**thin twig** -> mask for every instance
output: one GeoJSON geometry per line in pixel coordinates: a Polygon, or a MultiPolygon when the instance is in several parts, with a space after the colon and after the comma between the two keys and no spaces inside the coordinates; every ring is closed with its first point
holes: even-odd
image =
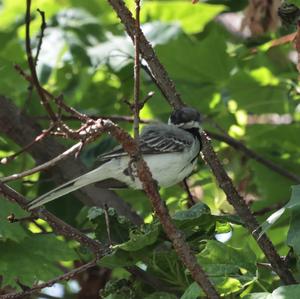
{"type": "Polygon", "coordinates": [[[1,299],[13,299],[24,298],[24,297],[38,293],[41,289],[52,286],[56,283],[64,281],[67,281],[71,279],[80,273],[83,272],[96,265],[97,261],[97,259],[94,260],[89,262],[81,266],[71,270],[70,271],[55,278],[46,282],[35,285],[29,289],[21,292],[8,294],[4,295],[1,296],[1,299]]]}
{"type": "Polygon", "coordinates": [[[20,173],[11,175],[6,177],[0,178],[0,182],[4,183],[22,178],[47,169],[54,166],[60,161],[64,160],[65,159],[71,155],[77,152],[81,145],[81,143],[77,143],[67,150],[61,154],[50,160],[44,163],[33,168],[20,173]]]}
{"type": "Polygon", "coordinates": [[[184,179],[182,182],[182,184],[188,196],[188,200],[187,204],[188,208],[192,207],[196,203],[192,194],[189,188],[188,184],[187,179],[184,179]]]}
{"type": "MultiPolygon", "coordinates": [[[[63,99],[63,95],[55,96],[52,94],[47,90],[40,86],[41,91],[46,100],[50,99],[55,101],[59,109],[62,109],[67,112],[71,114],[72,118],[75,119],[82,121],[87,122],[91,120],[91,118],[85,114],[81,113],[74,108],[69,106],[64,103],[63,99]]],[[[14,67],[23,78],[31,84],[34,85],[34,78],[26,73],[21,67],[20,65],[15,64],[14,67]]],[[[69,132],[73,131],[66,127],[64,123],[65,128],[68,134],[69,132]]],[[[59,123],[60,118],[56,117],[55,123],[59,123]]],[[[72,138],[72,133],[71,136],[72,138]]]]}
{"type": "Polygon", "coordinates": [[[11,215],[7,216],[7,220],[11,223],[26,221],[32,221],[37,219],[36,217],[32,216],[23,217],[19,218],[16,218],[15,214],[11,213],[13,214],[9,214],[11,215]]]}
{"type": "MultiPolygon", "coordinates": [[[[30,211],[34,217],[40,218],[48,222],[56,234],[64,236],[69,239],[77,240],[80,244],[89,248],[96,254],[106,254],[110,250],[99,242],[90,238],[75,228],[66,223],[49,212],[43,208],[37,208],[30,211]]],[[[28,211],[28,206],[27,208],[28,201],[25,197],[4,183],[0,182],[0,192],[7,198],[11,201],[15,202],[25,210],[28,211]]]]}
{"type": "MultiPolygon", "coordinates": [[[[139,27],[140,52],[147,63],[151,71],[149,75],[151,74],[162,93],[168,97],[169,101],[174,108],[180,108],[182,105],[182,101],[179,94],[176,89],[174,83],[170,79],[164,67],[157,58],[157,57],[151,45],[139,27]]],[[[135,21],[131,13],[125,5],[124,1],[120,0],[108,0],[109,4],[113,7],[125,27],[128,34],[134,42],[135,26],[135,21]]]]}
{"type": "Polygon", "coordinates": [[[105,204],[104,203],[103,212],[104,210],[105,221],[107,233],[109,244],[111,246],[113,245],[111,236],[110,223],[108,210],[108,206],[105,204]]]}
{"type": "MultiPolygon", "coordinates": [[[[11,161],[15,159],[16,157],[25,152],[32,147],[35,143],[40,141],[44,138],[49,135],[49,133],[53,130],[55,126],[53,125],[52,125],[46,130],[45,130],[39,135],[31,142],[22,148],[22,149],[11,155],[3,158],[0,160],[0,164],[6,164],[11,161]]],[[[1,182],[1,177],[0,180],[1,182]]]]}
{"type": "Polygon", "coordinates": [[[35,66],[37,65],[38,59],[40,52],[44,36],[44,32],[46,28],[45,13],[46,12],[39,10],[41,9],[37,9],[41,17],[42,23],[41,21],[40,33],[39,40],[36,53],[35,60],[35,66]]]}
{"type": "MultiPolygon", "coordinates": [[[[133,116],[121,115],[90,115],[89,113],[88,117],[91,119],[95,120],[100,118],[104,119],[108,119],[114,122],[127,122],[132,123],[134,122],[134,118],[133,116]]],[[[62,121],[75,120],[80,121],[76,116],[72,115],[62,115],[61,118],[62,121]]],[[[155,122],[154,120],[150,119],[140,119],[140,123],[145,124],[147,124],[155,122]]],[[[31,118],[38,120],[44,120],[48,119],[46,115],[42,115],[40,116],[34,116],[31,118]]]]}
{"type": "Polygon", "coordinates": [[[238,150],[242,152],[247,156],[259,162],[271,170],[293,181],[293,182],[300,183],[300,176],[290,172],[284,168],[272,161],[265,158],[259,154],[254,151],[250,149],[241,142],[233,138],[227,134],[226,135],[215,133],[216,132],[207,131],[208,135],[213,138],[217,140],[222,141],[228,144],[237,150],[238,150]]]}
{"type": "Polygon", "coordinates": [[[285,202],[277,203],[273,205],[263,208],[254,212],[253,211],[253,215],[257,216],[261,216],[273,211],[279,210],[280,209],[286,205],[287,201],[285,202]]]}
{"type": "Polygon", "coordinates": [[[57,118],[48,101],[39,82],[36,71],[35,66],[35,61],[32,55],[31,45],[30,32],[31,12],[30,14],[31,6],[31,0],[26,0],[26,11],[25,22],[26,28],[25,26],[26,38],[25,43],[28,63],[32,78],[32,82],[41,100],[42,104],[47,112],[52,121],[55,122],[57,121],[57,118]]]}

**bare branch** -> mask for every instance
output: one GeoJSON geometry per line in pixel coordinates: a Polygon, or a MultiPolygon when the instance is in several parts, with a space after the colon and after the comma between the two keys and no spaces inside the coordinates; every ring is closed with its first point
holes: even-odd
{"type": "MultiPolygon", "coordinates": [[[[35,139],[25,146],[20,150],[12,155],[5,157],[0,160],[0,164],[6,164],[11,161],[15,159],[16,157],[25,152],[37,142],[41,141],[44,138],[53,130],[54,126],[52,126],[46,130],[43,130],[43,132],[35,138],[35,139]]],[[[1,177],[0,180],[1,182],[1,177]]]]}
{"type": "Polygon", "coordinates": [[[28,63],[30,70],[32,78],[32,83],[36,90],[41,100],[42,104],[49,115],[52,121],[55,122],[57,121],[57,117],[49,104],[49,103],[45,95],[41,86],[40,85],[37,75],[35,67],[35,61],[32,55],[31,45],[30,32],[31,12],[30,14],[31,4],[31,0],[26,0],[26,14],[25,19],[26,29],[25,27],[26,35],[26,41],[25,41],[27,57],[28,63]]]}
{"type": "Polygon", "coordinates": [[[36,53],[35,60],[35,66],[37,65],[38,59],[40,52],[44,36],[44,32],[46,28],[45,13],[46,12],[39,10],[41,9],[37,9],[41,17],[42,23],[41,21],[40,33],[39,40],[36,53]]]}
{"type": "Polygon", "coordinates": [[[271,170],[297,183],[300,183],[300,178],[299,176],[295,174],[290,172],[284,168],[277,164],[261,156],[261,155],[250,149],[241,142],[237,140],[226,134],[226,135],[215,133],[216,132],[207,131],[208,135],[213,138],[217,140],[222,141],[228,144],[237,150],[238,150],[242,152],[247,156],[253,159],[262,164],[271,170]]]}
{"type": "MultiPolygon", "coordinates": [[[[4,295],[1,296],[1,299],[16,299],[23,298],[27,296],[35,294],[40,292],[40,290],[44,288],[53,286],[56,283],[69,280],[71,279],[80,273],[85,271],[90,268],[95,266],[97,261],[97,259],[94,260],[89,262],[77,268],[70,270],[70,271],[55,278],[46,282],[35,285],[31,288],[27,290],[20,292],[16,293],[12,293],[4,295]]],[[[43,297],[43,295],[42,295],[38,297],[43,297]]]]}
{"type": "Polygon", "coordinates": [[[34,173],[49,169],[49,168],[54,166],[59,162],[65,159],[71,155],[77,152],[80,147],[81,147],[81,143],[77,143],[67,150],[61,154],[52,159],[47,162],[37,166],[33,168],[20,173],[14,174],[6,177],[0,178],[0,182],[4,183],[22,178],[33,174],[34,173]]]}

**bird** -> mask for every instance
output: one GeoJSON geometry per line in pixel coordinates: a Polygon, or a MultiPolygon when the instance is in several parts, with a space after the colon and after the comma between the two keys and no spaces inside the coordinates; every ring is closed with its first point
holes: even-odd
{"type": "Polygon", "coordinates": [[[284,25],[292,25],[296,24],[297,21],[299,21],[300,15],[300,9],[295,5],[284,1],[278,9],[278,14],[282,21],[284,25]]]}
{"type": "MultiPolygon", "coordinates": [[[[153,179],[156,181],[159,187],[170,187],[186,179],[192,172],[196,166],[199,154],[202,148],[201,135],[201,115],[197,110],[191,107],[182,107],[173,111],[169,117],[168,124],[162,123],[148,125],[144,127],[139,137],[139,149],[152,174],[153,179]]],[[[101,187],[110,189],[125,188],[130,188],[139,190],[144,189],[131,162],[132,160],[128,154],[120,145],[111,151],[104,154],[97,158],[102,164],[98,167],[80,176],[73,179],[29,202],[27,208],[31,210],[65,195],[76,190],[93,183],[102,183],[101,187]]]]}

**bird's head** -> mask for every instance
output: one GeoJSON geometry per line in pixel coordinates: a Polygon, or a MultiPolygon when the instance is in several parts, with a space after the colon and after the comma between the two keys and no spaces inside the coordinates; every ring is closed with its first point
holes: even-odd
{"type": "Polygon", "coordinates": [[[193,129],[193,128],[198,129],[200,128],[201,116],[199,112],[195,109],[190,107],[182,107],[182,108],[174,110],[170,116],[168,123],[174,125],[178,127],[186,130],[193,129]]]}

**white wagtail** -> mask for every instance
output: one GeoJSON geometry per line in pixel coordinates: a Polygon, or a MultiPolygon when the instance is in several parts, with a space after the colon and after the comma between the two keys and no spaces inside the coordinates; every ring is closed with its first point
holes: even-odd
{"type": "MultiPolygon", "coordinates": [[[[167,124],[153,124],[146,126],[142,131],[139,142],[141,154],[149,167],[153,177],[157,182],[160,187],[169,187],[183,180],[189,176],[197,163],[197,159],[201,149],[201,140],[199,132],[200,128],[200,115],[198,111],[192,108],[186,107],[176,110],[172,113],[167,124]]],[[[109,152],[99,157],[103,164],[93,170],[74,179],[54,189],[30,202],[28,205],[29,209],[33,209],[62,196],[92,183],[103,182],[102,187],[113,189],[115,188],[128,187],[135,189],[142,189],[142,185],[136,174],[132,169],[131,159],[120,146],[109,152]]]]}

